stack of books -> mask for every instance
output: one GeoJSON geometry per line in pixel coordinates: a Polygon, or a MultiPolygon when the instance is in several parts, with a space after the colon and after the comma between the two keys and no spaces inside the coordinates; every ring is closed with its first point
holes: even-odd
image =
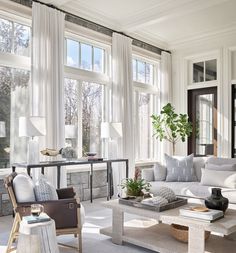
{"type": "Polygon", "coordinates": [[[51,218],[46,214],[41,214],[38,216],[32,216],[34,215],[28,216],[23,216],[23,221],[27,222],[29,224],[39,223],[43,222],[47,222],[51,220],[51,218]]]}
{"type": "Polygon", "coordinates": [[[179,215],[182,216],[198,220],[208,222],[212,222],[224,217],[224,215],[223,211],[217,210],[209,209],[206,211],[202,212],[193,210],[192,208],[187,208],[189,209],[180,209],[179,211],[179,215]]]}

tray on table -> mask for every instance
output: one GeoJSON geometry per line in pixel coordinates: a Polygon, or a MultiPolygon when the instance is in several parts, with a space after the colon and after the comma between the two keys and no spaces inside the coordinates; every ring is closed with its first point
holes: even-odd
{"type": "Polygon", "coordinates": [[[140,202],[141,201],[137,199],[132,197],[128,197],[124,198],[121,198],[119,199],[119,203],[122,204],[135,207],[140,208],[146,209],[158,212],[166,211],[167,210],[176,208],[184,205],[187,204],[187,199],[177,197],[176,200],[161,206],[159,205],[144,204],[140,202]]]}

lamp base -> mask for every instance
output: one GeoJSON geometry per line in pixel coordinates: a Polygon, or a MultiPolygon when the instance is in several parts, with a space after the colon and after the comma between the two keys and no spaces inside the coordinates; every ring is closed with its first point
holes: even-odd
{"type": "Polygon", "coordinates": [[[34,140],[35,139],[30,139],[28,143],[27,161],[28,164],[38,164],[39,162],[39,146],[38,141],[34,140]]]}

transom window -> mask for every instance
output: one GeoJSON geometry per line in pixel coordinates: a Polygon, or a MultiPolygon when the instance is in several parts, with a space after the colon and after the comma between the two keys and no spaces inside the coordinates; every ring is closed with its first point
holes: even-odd
{"type": "Polygon", "coordinates": [[[24,56],[30,56],[30,46],[31,30],[29,26],[23,25],[22,24],[11,21],[1,18],[0,19],[0,52],[4,52],[11,53],[24,56]]]}
{"type": "Polygon", "coordinates": [[[65,61],[67,66],[78,68],[86,70],[93,71],[101,73],[104,73],[105,67],[104,68],[105,60],[104,62],[105,54],[105,50],[102,48],[97,47],[93,45],[89,44],[82,43],[78,41],[66,38],[66,61],[65,61]]]}
{"type": "Polygon", "coordinates": [[[134,58],[132,62],[133,64],[133,81],[139,82],[152,85],[154,84],[154,65],[145,61],[144,61],[137,59],[134,58]]]}
{"type": "Polygon", "coordinates": [[[193,63],[193,83],[204,82],[210,81],[217,80],[217,60],[215,59],[211,59],[213,60],[210,60],[198,62],[193,63]]]}

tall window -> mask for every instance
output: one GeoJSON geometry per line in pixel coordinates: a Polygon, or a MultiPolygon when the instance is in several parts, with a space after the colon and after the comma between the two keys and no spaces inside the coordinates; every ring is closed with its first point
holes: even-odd
{"type": "Polygon", "coordinates": [[[147,59],[143,58],[139,58],[133,57],[133,76],[135,95],[135,115],[136,137],[135,141],[136,153],[136,160],[144,160],[153,159],[155,156],[155,141],[153,136],[153,132],[151,119],[151,115],[157,112],[158,108],[158,100],[159,102],[158,89],[159,84],[158,80],[159,66],[158,62],[152,62],[147,59]]]}
{"type": "Polygon", "coordinates": [[[106,58],[108,53],[106,49],[92,42],[82,42],[78,40],[66,38],[65,43],[66,50],[65,62],[68,72],[66,75],[69,77],[65,79],[65,113],[66,135],[66,141],[67,145],[71,145],[78,150],[78,155],[81,156],[90,151],[96,152],[100,155],[102,155],[101,145],[102,146],[100,135],[100,128],[101,122],[105,120],[105,98],[107,91],[106,85],[104,85],[102,80],[104,76],[107,76],[105,63],[107,63],[106,58]],[[67,129],[71,129],[75,129],[75,134],[74,138],[67,138],[67,129]],[[73,69],[73,77],[70,73],[70,68],[73,69]],[[95,72],[96,77],[93,76],[95,72]]]}
{"type": "Polygon", "coordinates": [[[0,91],[0,121],[3,121],[5,125],[5,136],[0,137],[0,168],[4,168],[9,167],[11,156],[11,162],[22,162],[26,160],[26,138],[19,138],[18,127],[18,120],[20,116],[25,116],[28,106],[28,86],[30,78],[30,74],[29,70],[25,70],[18,67],[23,61],[22,56],[30,57],[30,41],[31,31],[29,26],[8,20],[0,17],[0,91]],[[5,64],[4,60],[7,54],[12,54],[12,66],[17,60],[17,67],[7,67],[8,63],[5,64]]]}

